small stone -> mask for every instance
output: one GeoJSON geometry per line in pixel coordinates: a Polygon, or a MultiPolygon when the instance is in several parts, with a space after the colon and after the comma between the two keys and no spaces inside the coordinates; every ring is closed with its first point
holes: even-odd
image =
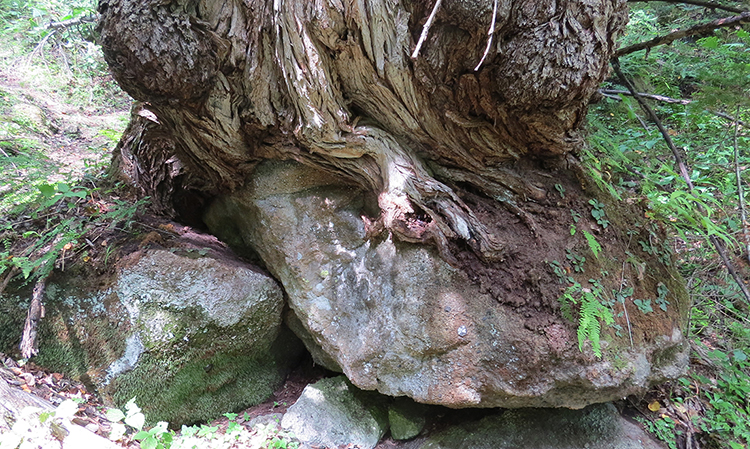
{"type": "Polygon", "coordinates": [[[463,325],[462,325],[458,328],[457,333],[459,337],[464,337],[466,336],[468,332],[466,327],[463,325]]]}
{"type": "Polygon", "coordinates": [[[391,435],[394,440],[407,440],[416,437],[423,429],[426,423],[427,407],[412,400],[407,398],[402,397],[397,399],[389,408],[388,415],[390,425],[391,435]]]}

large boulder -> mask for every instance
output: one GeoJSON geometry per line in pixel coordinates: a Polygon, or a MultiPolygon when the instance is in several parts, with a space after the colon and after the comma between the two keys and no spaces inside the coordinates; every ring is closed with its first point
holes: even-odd
{"type": "MultiPolygon", "coordinates": [[[[150,421],[167,421],[174,425],[208,420],[222,413],[256,404],[267,399],[280,384],[301,350],[299,342],[281,322],[285,302],[282,290],[269,275],[239,260],[215,241],[197,245],[181,241],[168,248],[138,250],[120,260],[114,275],[103,277],[57,273],[49,280],[45,296],[46,314],[41,325],[40,352],[35,361],[40,365],[78,377],[115,404],[121,405],[134,397],[150,421]]],[[[23,322],[24,300],[6,295],[2,301],[4,309],[11,310],[23,322]]],[[[14,327],[19,332],[23,324],[14,327]]]]}
{"type": "MultiPolygon", "coordinates": [[[[294,162],[265,162],[256,169],[245,188],[215,200],[204,218],[213,232],[235,248],[251,248],[282,283],[291,306],[305,330],[303,339],[313,353],[327,353],[327,366],[340,367],[355,386],[394,396],[406,395],[419,402],[454,407],[580,407],[637,393],[655,382],[678,376],[687,365],[687,347],[681,331],[689,308],[687,298],[674,271],[663,264],[639,265],[642,274],[631,279],[636,296],[657,288],[654,279],[660,279],[669,290],[669,310],[640,315],[629,297],[627,317],[617,316],[620,303],[604,304],[615,316],[615,324],[601,327],[601,358],[586,341],[580,351],[575,322],[565,317],[555,298],[565,290],[553,275],[554,266],[544,260],[564,260],[573,243],[526,240],[527,248],[515,248],[515,259],[498,262],[491,269],[477,268],[470,277],[467,270],[450,265],[431,247],[399,241],[387,233],[372,233],[366,216],[375,216],[377,202],[332,176],[294,162]],[[518,260],[521,256],[537,257],[526,265],[518,260]],[[492,284],[495,272],[505,291],[492,284]]],[[[631,270],[625,259],[628,248],[622,248],[600,259],[612,265],[606,288],[620,281],[620,268],[631,270]]],[[[540,233],[544,226],[569,226],[560,217],[570,217],[569,205],[551,202],[540,213],[560,220],[535,223],[540,233]]],[[[592,217],[584,217],[577,226],[582,227],[592,217]]]]}

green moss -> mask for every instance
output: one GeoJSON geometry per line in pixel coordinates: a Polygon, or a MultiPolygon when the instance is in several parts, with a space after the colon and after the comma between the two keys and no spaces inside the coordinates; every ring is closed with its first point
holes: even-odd
{"type": "Polygon", "coordinates": [[[172,366],[167,361],[154,359],[150,354],[144,354],[136,369],[118,377],[112,384],[115,390],[114,399],[119,406],[134,398],[151,422],[167,421],[175,426],[213,419],[222,412],[235,411],[266,400],[283,379],[274,362],[261,361],[256,357],[241,355],[218,354],[197,359],[178,367],[172,366]]]}
{"type": "Polygon", "coordinates": [[[23,299],[17,296],[4,295],[0,297],[0,351],[9,354],[13,354],[17,352],[24,324],[26,312],[28,305],[28,299],[23,299]]]}
{"type": "Polygon", "coordinates": [[[301,342],[285,327],[267,353],[249,355],[245,353],[229,352],[214,352],[201,354],[188,350],[191,357],[182,357],[177,354],[167,357],[157,358],[147,352],[142,355],[135,369],[118,377],[110,384],[109,388],[117,405],[121,406],[134,397],[150,422],[167,421],[173,426],[209,421],[218,417],[223,413],[237,411],[265,401],[283,381],[290,366],[302,352],[301,342]]]}

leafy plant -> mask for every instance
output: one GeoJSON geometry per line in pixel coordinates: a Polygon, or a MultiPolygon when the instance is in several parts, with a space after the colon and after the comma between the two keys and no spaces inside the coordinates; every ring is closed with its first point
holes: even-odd
{"type": "Polygon", "coordinates": [[[593,206],[591,213],[592,217],[596,220],[597,223],[605,229],[609,226],[610,222],[606,217],[606,214],[604,210],[604,204],[595,199],[589,200],[589,204],[593,206]]]}
{"type": "Polygon", "coordinates": [[[566,251],[566,257],[570,262],[574,269],[575,273],[583,273],[584,269],[583,265],[587,259],[585,257],[574,253],[568,249],[566,251]]]}
{"type": "Polygon", "coordinates": [[[597,357],[601,357],[601,322],[610,325],[615,324],[611,309],[602,303],[603,297],[601,287],[597,281],[592,279],[590,282],[594,288],[585,288],[577,282],[567,288],[559,299],[564,316],[572,317],[572,305],[577,306],[578,320],[577,336],[580,350],[583,350],[583,346],[586,341],[590,341],[594,353],[597,357]]]}
{"type": "Polygon", "coordinates": [[[596,258],[598,258],[599,253],[601,252],[602,248],[601,246],[593,235],[587,231],[583,231],[589,247],[596,258]]]}
{"type": "Polygon", "coordinates": [[[638,308],[641,312],[645,314],[653,312],[653,309],[651,305],[651,300],[649,299],[635,299],[633,302],[638,308]]]}

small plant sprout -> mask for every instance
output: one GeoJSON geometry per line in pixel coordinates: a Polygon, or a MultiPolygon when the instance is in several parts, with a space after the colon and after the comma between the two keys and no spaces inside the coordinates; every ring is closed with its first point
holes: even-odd
{"type": "Polygon", "coordinates": [[[593,208],[591,212],[592,216],[600,226],[605,229],[609,226],[610,223],[606,216],[604,209],[604,204],[595,199],[590,199],[589,203],[593,208]]]}

